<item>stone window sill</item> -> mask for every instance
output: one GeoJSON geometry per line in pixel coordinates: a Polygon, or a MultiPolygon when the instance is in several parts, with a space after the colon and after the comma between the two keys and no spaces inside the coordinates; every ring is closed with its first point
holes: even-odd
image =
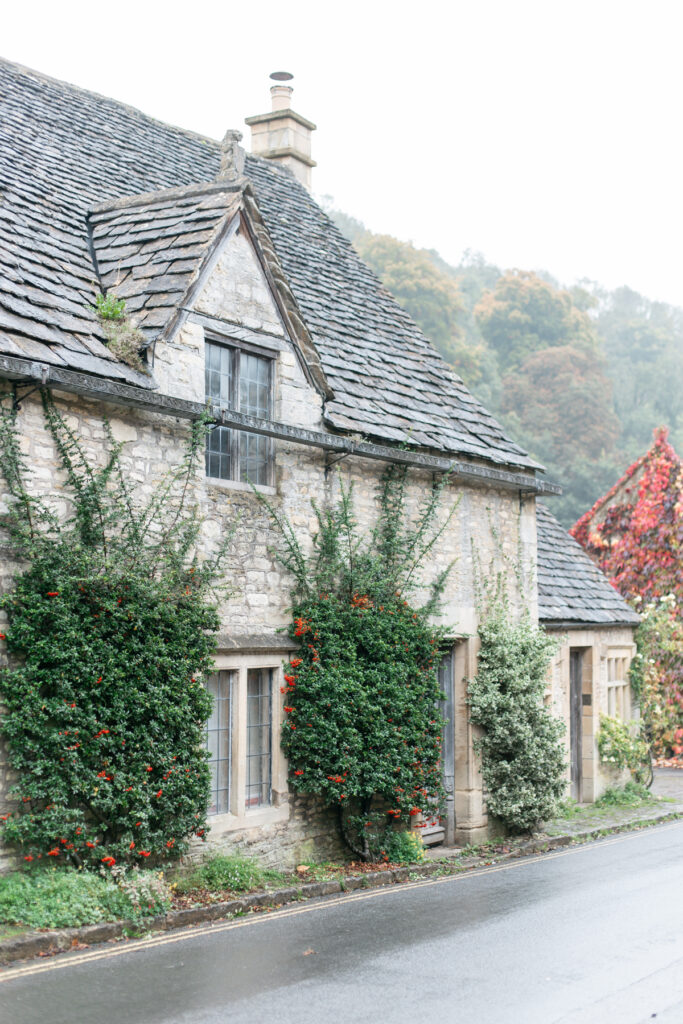
{"type": "MultiPolygon", "coordinates": [[[[208,487],[214,487],[219,490],[232,490],[253,493],[252,488],[248,483],[242,481],[222,479],[217,477],[205,477],[208,487]]],[[[277,489],[269,485],[257,485],[256,489],[260,492],[266,495],[273,496],[277,496],[277,489]]]]}
{"type": "Polygon", "coordinates": [[[209,815],[206,820],[211,834],[223,834],[229,832],[266,826],[287,821],[289,817],[289,803],[281,806],[273,806],[247,811],[240,815],[228,813],[209,815]]]}

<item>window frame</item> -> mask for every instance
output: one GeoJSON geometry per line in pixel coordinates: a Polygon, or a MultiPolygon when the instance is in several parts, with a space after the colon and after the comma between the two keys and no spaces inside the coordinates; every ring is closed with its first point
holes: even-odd
{"type": "Polygon", "coordinates": [[[630,666],[632,659],[632,652],[627,648],[613,647],[606,650],[606,713],[610,716],[618,718],[624,722],[629,722],[632,718],[632,697],[630,683],[630,666]]]}
{"type": "Polygon", "coordinates": [[[208,763],[212,771],[212,783],[208,815],[214,816],[229,811],[232,799],[233,751],[233,696],[236,673],[230,669],[220,669],[210,675],[208,682],[215,679],[217,692],[214,696],[214,706],[211,717],[207,720],[206,727],[207,748],[210,752],[209,737],[215,735],[216,756],[209,759],[208,763]],[[227,786],[221,786],[221,772],[220,767],[222,763],[227,763],[227,786]],[[226,733],[224,746],[227,750],[227,757],[221,757],[221,735],[226,733]],[[221,808],[221,796],[223,792],[227,794],[225,810],[221,808]],[[227,712],[227,722],[222,721],[222,715],[227,712]],[[224,686],[228,694],[220,694],[224,686]],[[216,810],[210,810],[214,802],[216,810]],[[214,774],[213,767],[214,763],[216,767],[214,774]],[[212,725],[215,719],[216,725],[212,725]]]}
{"type": "MultiPolygon", "coordinates": [[[[229,401],[224,405],[219,399],[218,408],[240,412],[240,388],[242,353],[255,356],[267,362],[268,370],[268,407],[265,419],[271,420],[273,415],[275,383],[275,371],[278,352],[247,342],[237,342],[233,339],[224,337],[211,332],[205,332],[204,362],[205,380],[208,369],[208,350],[211,345],[228,350],[232,359],[229,401]]],[[[242,463],[244,447],[242,438],[252,436],[264,438],[266,449],[266,480],[259,483],[253,482],[257,486],[273,487],[274,471],[274,440],[264,435],[255,435],[240,428],[217,424],[215,429],[229,430],[230,443],[229,447],[231,475],[227,477],[210,475],[206,464],[205,473],[207,480],[237,483],[249,486],[251,481],[242,478],[242,463]]],[[[216,402],[207,392],[205,384],[205,399],[215,406],[216,402]]],[[[210,433],[206,442],[208,447],[210,433]]]]}
{"type": "Polygon", "coordinates": [[[279,691],[284,687],[284,652],[249,654],[217,654],[213,676],[223,672],[232,672],[231,697],[231,727],[230,746],[232,759],[230,769],[231,784],[227,811],[207,814],[209,828],[225,831],[247,828],[288,820],[289,814],[286,761],[280,747],[279,738],[284,714],[283,710],[284,700],[279,691]],[[270,755],[269,803],[247,808],[248,702],[248,674],[253,669],[268,671],[270,676],[270,721],[269,725],[270,755]]]}

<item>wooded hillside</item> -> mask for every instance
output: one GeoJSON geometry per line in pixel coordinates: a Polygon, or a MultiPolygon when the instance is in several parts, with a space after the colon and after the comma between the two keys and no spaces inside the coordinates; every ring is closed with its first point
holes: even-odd
{"type": "Polygon", "coordinates": [[[665,424],[674,448],[683,450],[683,309],[652,301],[625,286],[609,292],[590,280],[566,290],[545,271],[504,270],[469,252],[458,266],[449,265],[435,252],[368,231],[360,221],[331,209],[332,218],[478,398],[500,419],[514,439],[546,466],[548,478],[563,485],[563,497],[552,499],[552,511],[569,528],[621,475],[629,464],[650,447],[654,429],[665,424]]]}

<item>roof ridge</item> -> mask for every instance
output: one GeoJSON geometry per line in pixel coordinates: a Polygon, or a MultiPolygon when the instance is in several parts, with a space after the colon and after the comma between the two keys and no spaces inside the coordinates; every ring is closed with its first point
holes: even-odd
{"type": "Polygon", "coordinates": [[[248,186],[249,182],[245,176],[235,181],[217,180],[210,182],[193,184],[188,186],[178,186],[125,196],[118,199],[105,201],[92,207],[88,215],[90,219],[99,219],[100,215],[112,212],[144,206],[156,202],[161,203],[173,198],[192,198],[199,195],[219,193],[236,193],[242,191],[248,186]]]}

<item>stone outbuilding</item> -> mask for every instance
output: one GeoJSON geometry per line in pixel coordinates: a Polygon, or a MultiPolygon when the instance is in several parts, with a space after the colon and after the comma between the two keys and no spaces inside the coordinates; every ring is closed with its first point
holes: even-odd
{"type": "Polygon", "coordinates": [[[580,802],[592,802],[616,781],[613,773],[600,763],[595,742],[602,713],[628,721],[638,712],[633,706],[628,670],[635,651],[634,632],[640,619],[582,548],[559,523],[545,505],[537,503],[538,576],[538,621],[560,640],[560,648],[552,664],[546,700],[565,722],[571,797],[580,802]]]}

